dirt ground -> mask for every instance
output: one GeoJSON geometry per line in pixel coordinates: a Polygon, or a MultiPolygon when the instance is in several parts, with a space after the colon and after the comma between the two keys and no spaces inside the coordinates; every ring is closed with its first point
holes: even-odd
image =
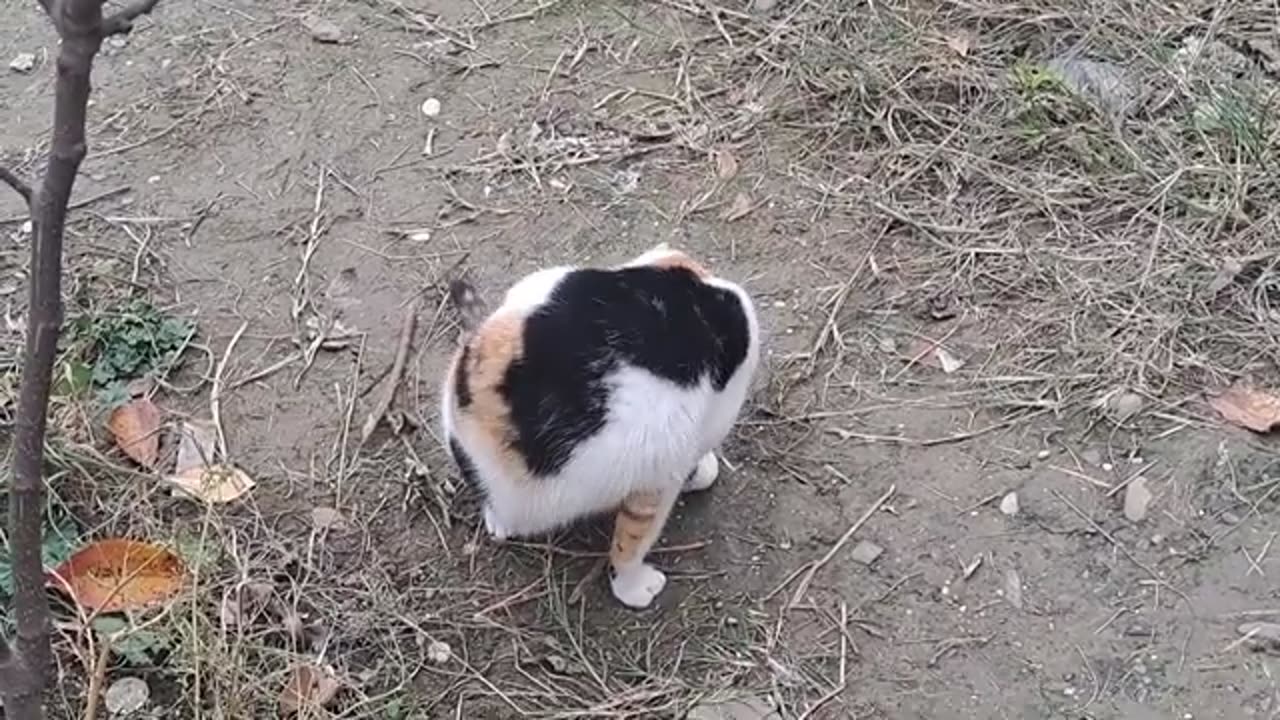
{"type": "MultiPolygon", "coordinates": [[[[1275,182],[1272,127],[1232,121],[1197,94],[1221,72],[1269,84],[1274,64],[1249,29],[1262,4],[986,3],[744,3],[439,0],[292,2],[166,0],[127,40],[109,42],[96,66],[90,140],[69,247],[69,317],[96,312],[131,294],[197,323],[199,336],[156,397],[170,424],[208,415],[217,385],[229,457],[258,481],[246,498],[207,510],[170,494],[157,475],[130,470],[91,421],[92,439],[67,440],[55,489],[73,508],[83,535],[196,540],[206,559],[189,599],[156,623],[166,649],[141,662],[113,656],[106,678],[143,677],[152,691],[147,717],[273,717],[289,668],[306,661],[332,667],[342,686],[330,705],[303,715],[356,718],[1280,718],[1276,656],[1241,638],[1240,624],[1280,617],[1275,442],[1219,422],[1202,393],[1242,377],[1276,385],[1275,182]],[[491,543],[436,438],[437,382],[457,329],[442,302],[441,278],[462,269],[491,297],[524,273],[552,263],[614,263],[666,240],[752,291],[767,335],[765,364],[713,490],[682,502],[657,552],[672,581],[654,609],[634,613],[614,603],[598,569],[608,527],[599,522],[542,542],[491,543]],[[1144,109],[1116,117],[1067,94],[1043,65],[1073,43],[1108,61],[1144,109]],[[361,445],[359,431],[385,385],[410,310],[417,322],[392,418],[361,445]],[[1188,37],[1201,40],[1198,70],[1172,73],[1188,37]],[[228,617],[228,601],[249,590],[270,608],[228,617]],[[1125,514],[1135,481],[1152,497],[1125,514]]],[[[0,71],[0,160],[29,173],[41,166],[51,114],[53,35],[31,1],[1,0],[0,60],[33,52],[34,69],[0,71]]],[[[17,198],[0,193],[0,301],[7,306],[6,344],[17,347],[27,244],[17,198]]],[[[53,715],[81,718],[87,676],[82,637],[62,625],[53,715]]]]}

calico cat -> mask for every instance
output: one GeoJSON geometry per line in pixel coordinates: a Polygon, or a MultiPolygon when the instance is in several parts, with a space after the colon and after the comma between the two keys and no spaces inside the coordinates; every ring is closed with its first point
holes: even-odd
{"type": "Polygon", "coordinates": [[[728,435],[748,393],[759,359],[759,330],[754,304],[741,286],[713,276],[685,254],[663,244],[621,266],[606,268],[557,267],[533,272],[509,288],[501,305],[488,315],[471,286],[456,280],[449,292],[462,317],[463,337],[443,381],[441,417],[448,450],[464,479],[483,490],[485,528],[497,539],[543,534],[595,513],[617,511],[609,560],[612,593],[627,607],[646,608],[666,585],[665,574],[644,562],[680,492],[707,489],[720,472],[715,450],[728,435]]]}

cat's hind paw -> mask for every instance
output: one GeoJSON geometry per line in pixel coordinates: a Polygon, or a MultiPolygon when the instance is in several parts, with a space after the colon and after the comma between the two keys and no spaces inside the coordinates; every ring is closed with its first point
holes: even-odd
{"type": "Polygon", "coordinates": [[[664,588],[667,581],[665,574],[648,564],[639,564],[614,574],[611,580],[611,587],[613,594],[622,604],[635,609],[646,609],[664,588]]]}
{"type": "Polygon", "coordinates": [[[712,486],[718,478],[720,465],[717,457],[714,451],[708,453],[701,458],[696,466],[689,474],[684,483],[683,492],[693,492],[705,490],[712,486]]]}

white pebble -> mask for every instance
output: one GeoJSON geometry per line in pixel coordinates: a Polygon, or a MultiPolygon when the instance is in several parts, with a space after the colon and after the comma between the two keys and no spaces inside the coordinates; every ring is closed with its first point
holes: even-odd
{"type": "Polygon", "coordinates": [[[435,117],[439,115],[442,108],[440,100],[433,97],[425,100],[421,106],[421,112],[428,117],[435,117]]]}
{"type": "Polygon", "coordinates": [[[1019,511],[1019,500],[1016,492],[1010,492],[1004,496],[1000,503],[1000,511],[1004,514],[1008,516],[1016,515],[1019,511]]]}

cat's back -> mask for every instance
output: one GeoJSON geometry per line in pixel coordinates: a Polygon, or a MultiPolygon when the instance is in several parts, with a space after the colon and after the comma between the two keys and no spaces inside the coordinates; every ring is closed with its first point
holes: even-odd
{"type": "Polygon", "coordinates": [[[497,316],[519,317],[522,339],[519,357],[513,357],[512,384],[525,380],[543,388],[604,381],[610,374],[629,369],[641,370],[685,389],[707,382],[715,390],[722,390],[739,367],[746,361],[755,332],[753,310],[748,297],[738,286],[711,278],[691,264],[644,264],[610,268],[559,268],[535,273],[512,288],[497,316]]]}
{"type": "Polygon", "coordinates": [[[485,397],[487,407],[475,409],[493,420],[486,425],[503,435],[502,444],[512,449],[534,475],[548,475],[563,468],[579,445],[602,432],[611,419],[643,431],[679,421],[696,423],[722,393],[739,378],[750,375],[756,362],[757,328],[754,308],[745,292],[735,284],[712,277],[680,252],[642,256],[623,266],[611,268],[551,268],[528,275],[509,289],[502,303],[479,327],[462,350],[455,372],[455,398],[463,414],[475,397],[485,397]]]}

